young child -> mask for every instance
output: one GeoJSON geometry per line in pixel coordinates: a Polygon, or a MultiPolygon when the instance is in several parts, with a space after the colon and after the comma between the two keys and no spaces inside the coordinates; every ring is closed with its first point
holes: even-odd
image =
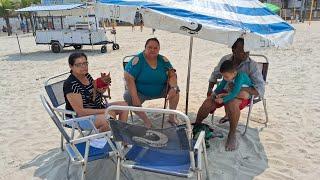
{"type": "Polygon", "coordinates": [[[106,97],[107,98],[111,99],[110,90],[109,85],[110,87],[111,80],[110,73],[106,74],[107,73],[101,73],[101,77],[100,77],[95,80],[94,81],[94,88],[93,97],[93,101],[95,101],[102,106],[108,107],[108,104],[106,97]],[[107,96],[102,95],[107,91],[107,96]]]}
{"type": "Polygon", "coordinates": [[[212,96],[217,104],[224,104],[235,98],[243,99],[247,99],[251,98],[249,93],[245,91],[241,91],[242,86],[243,87],[253,87],[252,81],[251,80],[247,74],[242,72],[237,72],[236,68],[234,66],[232,61],[228,60],[221,64],[220,71],[223,77],[223,79],[221,82],[214,91],[213,95],[212,96]]]}

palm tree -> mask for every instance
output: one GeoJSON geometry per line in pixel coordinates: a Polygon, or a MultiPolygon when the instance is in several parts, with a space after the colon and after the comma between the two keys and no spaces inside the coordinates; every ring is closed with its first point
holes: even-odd
{"type": "Polygon", "coordinates": [[[8,35],[9,37],[12,33],[12,29],[10,23],[9,17],[12,9],[13,9],[13,3],[9,0],[0,0],[0,17],[3,17],[6,23],[8,35]]]}

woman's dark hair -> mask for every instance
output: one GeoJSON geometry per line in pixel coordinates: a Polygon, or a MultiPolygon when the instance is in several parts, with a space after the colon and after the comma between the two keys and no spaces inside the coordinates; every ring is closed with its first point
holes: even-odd
{"type": "Polygon", "coordinates": [[[85,53],[80,52],[77,52],[73,53],[69,56],[68,61],[69,65],[73,66],[77,58],[84,57],[87,61],[87,57],[85,53]]]}
{"type": "Polygon", "coordinates": [[[150,38],[146,41],[145,45],[145,49],[147,45],[150,41],[154,41],[158,43],[157,44],[160,46],[159,40],[156,38],[150,38]]]}
{"type": "Polygon", "coordinates": [[[233,62],[231,60],[227,60],[223,62],[220,67],[220,73],[228,72],[232,72],[236,70],[235,69],[233,62]]]}

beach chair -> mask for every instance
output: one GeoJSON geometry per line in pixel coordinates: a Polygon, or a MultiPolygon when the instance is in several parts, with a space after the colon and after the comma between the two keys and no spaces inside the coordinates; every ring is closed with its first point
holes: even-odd
{"type": "MultiPolygon", "coordinates": [[[[266,115],[266,120],[262,122],[261,121],[251,120],[253,121],[264,125],[267,126],[268,120],[268,115],[267,111],[266,100],[264,97],[256,96],[251,96],[250,103],[246,106],[250,109],[248,111],[246,124],[244,132],[243,131],[242,135],[245,135],[248,127],[251,114],[252,108],[253,110],[253,105],[261,101],[262,101],[264,109],[265,117],[266,115]]],[[[269,64],[268,58],[266,56],[262,55],[254,54],[250,54],[250,57],[259,57],[264,59],[264,62],[258,61],[257,62],[258,65],[260,70],[261,70],[262,75],[265,82],[266,84],[268,70],[269,64]]],[[[213,121],[214,113],[212,113],[211,121],[213,125],[213,121]]]]}
{"type": "MultiPolygon", "coordinates": [[[[139,56],[135,55],[127,55],[129,56],[125,56],[122,61],[123,69],[125,70],[126,65],[127,65],[132,58],[137,57],[139,56]]],[[[166,109],[167,105],[167,100],[168,99],[164,98],[164,104],[163,109],[166,109]]],[[[131,122],[132,121],[133,123],[133,118],[132,111],[130,111],[131,122]]],[[[162,129],[164,126],[164,116],[166,115],[163,115],[162,120],[162,129]]],[[[125,87],[126,91],[128,89],[126,83],[125,82],[125,87]]],[[[168,83],[166,86],[168,90],[168,83]]]]}
{"type": "Polygon", "coordinates": [[[77,138],[73,138],[73,135],[69,136],[67,132],[65,131],[65,127],[61,123],[56,112],[50,105],[46,99],[43,95],[40,95],[41,101],[45,109],[59,130],[66,142],[66,151],[69,157],[68,161],[67,174],[69,180],[69,170],[71,161],[75,163],[81,164],[81,179],[85,179],[87,163],[95,160],[107,158],[111,156],[115,155],[115,151],[116,149],[114,145],[110,139],[110,132],[98,133],[98,131],[95,127],[92,121],[95,117],[93,116],[89,116],[78,118],[74,118],[66,120],[67,123],[72,124],[72,130],[71,134],[73,134],[77,125],[81,121],[86,121],[91,124],[93,129],[96,134],[94,134],[84,137],[77,138]]]}
{"type": "MultiPolygon", "coordinates": [[[[67,118],[66,114],[67,115],[73,116],[71,117],[74,118],[76,117],[76,112],[67,110],[63,107],[65,104],[65,99],[63,91],[63,86],[64,82],[66,79],[70,74],[70,72],[67,72],[60,74],[49,78],[49,79],[45,81],[44,86],[48,96],[52,104],[53,108],[54,111],[57,112],[58,117],[61,123],[65,126],[71,128],[68,124],[64,123],[67,118]]],[[[61,142],[60,146],[62,151],[64,150],[63,147],[63,136],[61,133],[61,142]]],[[[84,136],[82,130],[77,128],[77,129],[82,136],[84,136]]]]}
{"type": "MultiPolygon", "coordinates": [[[[243,131],[242,135],[245,135],[249,124],[249,120],[262,124],[263,124],[266,126],[267,126],[268,120],[268,116],[267,109],[266,100],[264,97],[256,96],[252,96],[250,100],[250,104],[246,107],[249,107],[247,118],[247,120],[244,132],[243,131]],[[261,121],[251,120],[250,118],[251,112],[253,108],[253,105],[262,101],[266,120],[262,122],[261,121]]],[[[262,62],[259,61],[257,62],[261,71],[265,83],[267,83],[267,76],[268,72],[269,62],[267,57],[263,55],[253,54],[251,54],[250,57],[259,57],[264,59],[266,61],[262,62]]]]}
{"type": "Polygon", "coordinates": [[[186,125],[175,126],[167,128],[157,129],[148,129],[142,126],[134,125],[119,121],[109,120],[112,133],[115,141],[125,142],[133,146],[124,154],[118,146],[117,153],[117,180],[119,180],[119,177],[121,168],[128,168],[162,174],[171,176],[189,178],[196,174],[197,179],[202,179],[202,161],[204,160],[206,175],[207,179],[209,179],[208,165],[205,142],[204,137],[206,132],[202,131],[198,137],[195,143],[192,140],[192,132],[189,118],[182,112],[175,110],[149,108],[126,106],[111,106],[107,108],[107,112],[111,110],[126,110],[165,114],[172,114],[177,115],[185,121],[186,125]]]}

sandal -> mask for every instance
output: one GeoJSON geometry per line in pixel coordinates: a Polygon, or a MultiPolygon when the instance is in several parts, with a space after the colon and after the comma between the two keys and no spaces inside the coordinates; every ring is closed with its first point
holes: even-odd
{"type": "Polygon", "coordinates": [[[224,117],[219,120],[219,124],[222,124],[227,122],[230,121],[228,117],[226,116],[224,117]]]}

